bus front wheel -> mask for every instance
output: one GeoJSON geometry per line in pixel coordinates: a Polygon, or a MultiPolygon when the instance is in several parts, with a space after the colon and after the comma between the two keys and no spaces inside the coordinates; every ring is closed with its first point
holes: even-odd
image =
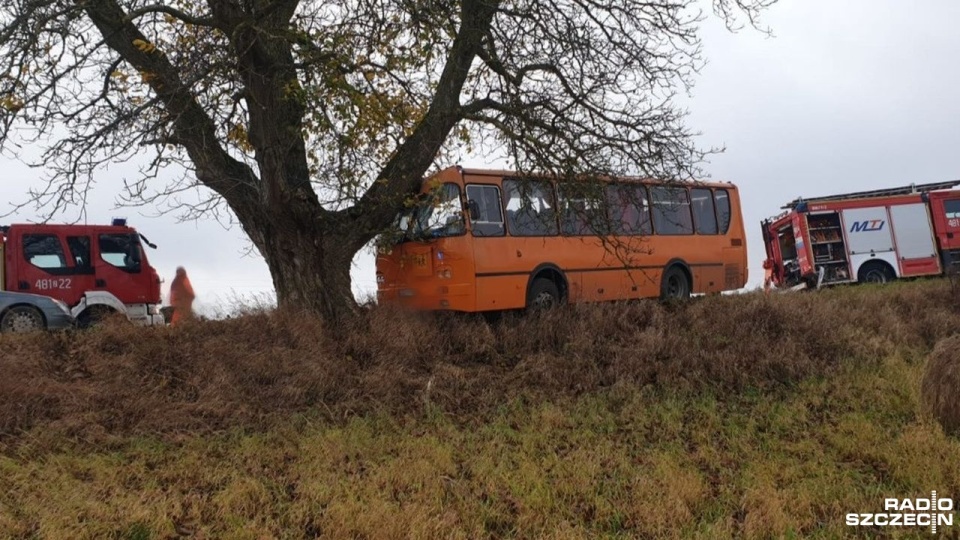
{"type": "Polygon", "coordinates": [[[545,278],[537,278],[532,284],[529,291],[527,301],[527,309],[531,311],[543,311],[557,306],[560,302],[560,295],[558,287],[552,280],[545,278]]]}
{"type": "Polygon", "coordinates": [[[662,276],[661,293],[661,300],[680,300],[689,298],[691,292],[691,288],[689,280],[683,269],[678,266],[671,266],[664,271],[662,276]]]}

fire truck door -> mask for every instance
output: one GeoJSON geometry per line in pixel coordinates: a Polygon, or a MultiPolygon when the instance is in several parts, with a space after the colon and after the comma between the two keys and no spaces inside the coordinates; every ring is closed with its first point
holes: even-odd
{"type": "Polygon", "coordinates": [[[799,212],[794,212],[791,221],[791,225],[795,244],[796,258],[802,277],[815,272],[810,254],[810,244],[806,241],[808,230],[805,215],[799,212]]]}
{"type": "Polygon", "coordinates": [[[931,211],[934,212],[934,220],[937,225],[936,229],[942,250],[960,250],[960,198],[950,198],[952,199],[941,198],[931,199],[931,211]]]}
{"type": "Polygon", "coordinates": [[[149,301],[150,281],[149,273],[143,271],[143,258],[138,236],[134,233],[110,233],[102,232],[96,235],[96,255],[94,259],[96,290],[108,290],[122,302],[126,304],[144,303],[149,301]]]}
{"type": "Polygon", "coordinates": [[[21,253],[13,255],[17,261],[16,279],[11,284],[11,290],[50,296],[71,305],[78,303],[83,294],[83,285],[80,281],[76,263],[64,246],[63,238],[55,233],[39,232],[33,233],[25,233],[20,237],[21,253]]]}
{"type": "Polygon", "coordinates": [[[877,254],[895,251],[894,250],[887,213],[885,207],[874,207],[870,208],[847,209],[842,211],[843,220],[848,240],[848,249],[852,255],[877,254]]]}
{"type": "Polygon", "coordinates": [[[923,203],[891,206],[890,211],[891,223],[896,243],[901,274],[905,276],[927,275],[940,273],[940,262],[934,241],[932,228],[927,210],[927,206],[923,203]]]}
{"type": "Polygon", "coordinates": [[[866,262],[872,260],[882,260],[896,270],[899,266],[894,247],[886,206],[878,206],[866,208],[844,209],[841,214],[847,240],[847,248],[849,252],[853,275],[857,276],[862,265],[866,262]]]}

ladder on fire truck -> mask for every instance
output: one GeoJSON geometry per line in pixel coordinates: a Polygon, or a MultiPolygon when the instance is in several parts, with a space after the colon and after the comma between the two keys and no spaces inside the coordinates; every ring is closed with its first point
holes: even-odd
{"type": "Polygon", "coordinates": [[[960,184],[960,180],[954,180],[941,182],[922,184],[911,184],[907,186],[857,192],[819,197],[807,198],[800,197],[782,206],[780,209],[793,210],[802,204],[808,204],[832,201],[847,200],[866,199],[871,198],[913,194],[939,190],[950,189],[960,184]]]}

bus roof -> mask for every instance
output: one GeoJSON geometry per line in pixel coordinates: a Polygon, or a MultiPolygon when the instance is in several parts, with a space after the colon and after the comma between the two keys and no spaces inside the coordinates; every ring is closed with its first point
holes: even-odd
{"type": "MultiPolygon", "coordinates": [[[[508,177],[516,176],[520,173],[516,171],[496,169],[489,169],[467,168],[457,167],[464,175],[481,176],[508,177]]],[[[734,184],[730,182],[712,181],[695,181],[677,180],[676,184],[711,187],[736,188],[734,184]]],[[[662,182],[652,178],[646,178],[627,176],[622,177],[615,177],[612,181],[633,181],[653,184],[662,182]]]]}

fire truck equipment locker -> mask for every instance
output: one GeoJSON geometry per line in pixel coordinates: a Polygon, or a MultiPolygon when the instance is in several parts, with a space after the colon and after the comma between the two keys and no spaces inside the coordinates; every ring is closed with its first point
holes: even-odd
{"type": "Polygon", "coordinates": [[[921,203],[895,205],[890,207],[890,214],[900,265],[900,274],[904,276],[911,276],[933,274],[939,274],[941,269],[933,234],[933,230],[926,204],[921,203]]]}
{"type": "Polygon", "coordinates": [[[841,211],[844,227],[847,237],[847,248],[849,252],[853,276],[859,276],[863,264],[869,261],[884,261],[898,275],[898,264],[886,208],[882,206],[876,207],[845,209],[841,211]]]}

